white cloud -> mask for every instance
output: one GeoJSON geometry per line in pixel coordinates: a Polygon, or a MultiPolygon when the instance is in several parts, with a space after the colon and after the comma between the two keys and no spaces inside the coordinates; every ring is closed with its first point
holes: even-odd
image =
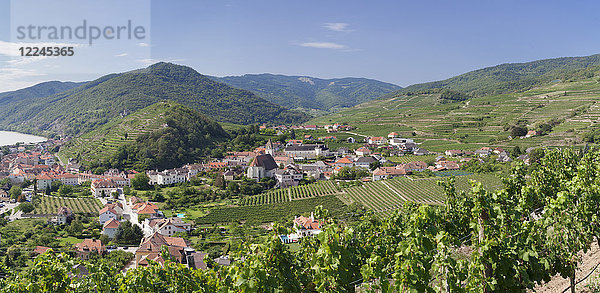
{"type": "Polygon", "coordinates": [[[143,47],[150,47],[150,44],[143,42],[139,43],[138,42],[138,46],[143,47]]]}
{"type": "Polygon", "coordinates": [[[128,53],[123,53],[115,55],[117,57],[124,57],[128,55],[128,53]]]}
{"type": "Polygon", "coordinates": [[[344,23],[324,23],[323,26],[325,28],[332,31],[341,32],[348,32],[353,31],[348,29],[349,25],[350,24],[344,23]]]}
{"type": "Polygon", "coordinates": [[[331,42],[308,42],[304,43],[301,43],[300,46],[305,47],[317,48],[322,49],[336,49],[338,50],[347,49],[348,47],[344,45],[331,42]]]}

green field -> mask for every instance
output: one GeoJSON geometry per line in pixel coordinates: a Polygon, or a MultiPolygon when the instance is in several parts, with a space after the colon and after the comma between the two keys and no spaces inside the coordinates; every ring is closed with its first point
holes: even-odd
{"type": "MultiPolygon", "coordinates": [[[[437,181],[445,179],[438,178],[412,179],[402,177],[392,179],[370,182],[363,185],[346,189],[344,197],[354,202],[358,202],[367,208],[380,212],[387,212],[399,208],[407,201],[418,203],[434,205],[440,205],[444,203],[444,199],[443,188],[438,185],[437,181]]],[[[456,177],[456,186],[458,190],[468,190],[470,187],[469,180],[473,180],[481,182],[486,188],[493,189],[500,187],[500,179],[492,175],[466,175],[456,177]]]]}
{"type": "Polygon", "coordinates": [[[257,195],[244,198],[240,201],[240,206],[255,205],[260,205],[265,204],[286,202],[294,200],[311,198],[314,197],[330,195],[339,193],[335,185],[330,181],[323,181],[312,184],[304,185],[281,189],[276,189],[257,195]]]}
{"type": "Polygon", "coordinates": [[[102,208],[102,204],[98,199],[92,198],[62,198],[58,197],[42,196],[40,202],[36,207],[33,213],[38,214],[56,214],[59,207],[64,206],[69,208],[75,213],[96,213],[102,208]]]}
{"type": "Polygon", "coordinates": [[[219,208],[211,210],[209,214],[203,217],[198,218],[194,220],[196,224],[204,224],[244,222],[248,224],[258,224],[277,221],[281,222],[289,221],[296,215],[309,213],[314,211],[315,207],[321,205],[334,215],[338,214],[346,205],[334,195],[328,196],[324,196],[278,203],[249,206],[233,207],[219,208]]]}
{"type": "Polygon", "coordinates": [[[597,99],[600,94],[600,82],[592,78],[569,82],[549,83],[543,86],[522,92],[472,98],[468,101],[445,103],[440,99],[439,94],[424,94],[409,96],[400,96],[372,101],[325,116],[315,118],[308,123],[320,125],[335,123],[346,123],[356,128],[351,132],[371,136],[386,136],[389,132],[394,131],[413,139],[423,147],[431,151],[441,152],[448,149],[474,150],[484,146],[501,146],[509,149],[513,147],[582,145],[582,134],[595,125],[600,125],[600,104],[597,99]],[[509,140],[510,133],[509,128],[520,120],[524,121],[528,129],[536,129],[540,124],[554,121],[556,125],[547,136],[509,140]]]}

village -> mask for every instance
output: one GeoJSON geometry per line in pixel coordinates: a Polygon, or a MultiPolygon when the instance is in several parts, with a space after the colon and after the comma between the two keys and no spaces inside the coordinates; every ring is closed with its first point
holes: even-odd
{"type": "MultiPolygon", "coordinates": [[[[356,148],[340,147],[334,150],[329,149],[327,141],[336,137],[328,136],[315,139],[308,133],[301,139],[290,139],[284,143],[270,139],[264,146],[241,152],[229,152],[222,158],[165,170],[151,170],[140,173],[134,170],[110,169],[99,175],[83,169],[74,158],[62,163],[50,150],[60,146],[61,141],[51,140],[33,145],[8,147],[2,157],[0,168],[0,181],[7,183],[0,189],[1,211],[10,221],[39,216],[14,209],[22,202],[31,202],[34,197],[49,197],[72,196],[68,191],[75,187],[88,197],[98,199],[102,205],[98,208],[96,220],[101,226],[103,239],[86,238],[73,245],[73,250],[81,259],[89,259],[90,253],[103,255],[115,250],[123,250],[134,254],[129,268],[148,265],[150,261],[162,263],[166,260],[161,252],[165,246],[173,259],[192,268],[206,268],[205,252],[195,250],[189,241],[180,236],[195,230],[195,225],[182,214],[166,216],[155,202],[131,195],[132,181],[144,177],[148,186],[172,186],[192,180],[202,174],[216,174],[226,182],[242,177],[259,182],[264,179],[274,179],[274,189],[298,186],[304,181],[349,180],[341,175],[350,172],[357,175],[355,179],[365,182],[383,180],[425,172],[455,171],[471,161],[494,156],[497,162],[509,162],[513,160],[508,152],[500,148],[485,147],[472,151],[450,149],[442,153],[434,153],[420,147],[413,139],[400,137],[395,131],[384,137],[360,137],[364,140],[358,143],[354,137],[347,138],[348,145],[361,144],[356,148]],[[125,221],[142,233],[139,245],[123,246],[110,245],[125,221]],[[395,162],[394,158],[411,157],[406,163],[395,162]],[[16,195],[14,187],[7,190],[8,185],[22,187],[16,195]]],[[[311,212],[310,216],[298,214],[293,220],[292,233],[280,236],[282,243],[296,243],[302,238],[319,234],[324,222],[314,217],[311,212]]],[[[334,134],[339,131],[351,131],[352,127],[335,124],[322,127],[312,125],[290,128],[283,126],[261,128],[281,133],[293,129],[309,132],[321,129],[334,134]]],[[[53,225],[68,225],[75,217],[73,209],[61,205],[55,214],[45,215],[53,225]]],[[[228,257],[224,254],[212,260],[217,264],[229,265],[228,257]]],[[[40,253],[51,247],[37,246],[33,251],[40,253]]],[[[528,155],[522,155],[517,158],[528,163],[528,155]]]]}

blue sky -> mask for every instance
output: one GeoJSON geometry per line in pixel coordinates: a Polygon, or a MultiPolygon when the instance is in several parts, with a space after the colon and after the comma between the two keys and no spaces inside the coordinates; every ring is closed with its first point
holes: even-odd
{"type": "MultiPolygon", "coordinates": [[[[600,53],[600,39],[598,35],[600,3],[593,1],[334,1],[284,1],[278,0],[250,1],[152,1],[132,0],[122,4],[88,9],[67,4],[64,12],[47,13],[47,8],[39,7],[38,15],[12,11],[9,0],[0,0],[0,21],[4,21],[0,33],[0,90],[14,89],[45,80],[89,80],[108,73],[136,69],[161,60],[190,66],[204,74],[221,76],[263,72],[292,75],[305,75],[325,78],[350,76],[373,78],[404,86],[416,83],[442,79],[483,67],[510,62],[523,62],[553,57],[590,55],[600,53]],[[30,57],[8,56],[6,47],[15,42],[15,22],[42,19],[46,24],[68,19],[75,25],[84,18],[91,19],[101,14],[96,20],[99,25],[120,24],[130,18],[145,25],[150,34],[143,42],[98,42],[92,46],[81,44],[76,48],[77,58],[57,57],[31,61],[30,57]]],[[[47,1],[55,6],[66,1],[57,1],[47,1]]]]}

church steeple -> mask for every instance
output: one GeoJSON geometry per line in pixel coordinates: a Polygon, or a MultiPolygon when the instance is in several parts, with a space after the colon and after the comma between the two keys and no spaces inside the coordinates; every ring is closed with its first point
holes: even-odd
{"type": "Polygon", "coordinates": [[[274,149],[273,144],[270,138],[269,139],[265,147],[265,153],[267,154],[271,154],[269,155],[274,156],[274,149]]]}

